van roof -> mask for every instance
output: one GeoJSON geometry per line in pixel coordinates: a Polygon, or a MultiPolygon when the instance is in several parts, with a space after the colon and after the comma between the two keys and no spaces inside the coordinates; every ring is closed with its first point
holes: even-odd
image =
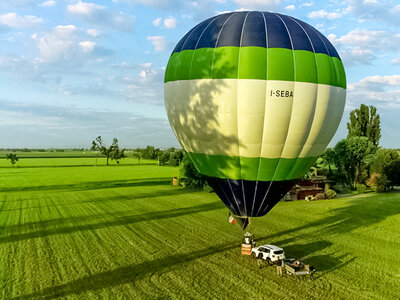
{"type": "Polygon", "coordinates": [[[270,249],[274,251],[277,250],[283,250],[283,249],[274,245],[266,244],[268,245],[263,245],[259,247],[265,247],[270,249]]]}

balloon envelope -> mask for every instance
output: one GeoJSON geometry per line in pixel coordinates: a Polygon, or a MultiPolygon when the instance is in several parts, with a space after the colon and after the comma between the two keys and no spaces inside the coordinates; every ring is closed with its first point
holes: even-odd
{"type": "Polygon", "coordinates": [[[168,63],[165,76],[165,104],[170,124],[181,145],[188,153],[198,171],[206,176],[210,185],[234,215],[244,217],[263,216],[288,192],[295,182],[305,174],[323,152],[336,131],[343,113],[346,91],[346,80],[342,61],[332,44],[316,29],[302,21],[285,15],[265,12],[234,12],[219,15],[204,21],[193,28],[181,39],[173,51],[168,63]]]}

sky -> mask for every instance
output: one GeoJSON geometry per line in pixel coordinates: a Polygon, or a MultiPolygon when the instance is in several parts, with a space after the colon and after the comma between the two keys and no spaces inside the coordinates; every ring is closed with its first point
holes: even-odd
{"type": "Polygon", "coordinates": [[[330,145],[347,136],[346,124],[349,112],[363,103],[377,107],[381,120],[382,137],[381,146],[388,148],[400,148],[400,2],[371,0],[321,1],[259,0],[115,0],[110,1],[52,0],[43,1],[21,0],[6,1],[0,0],[0,148],[56,148],[89,147],[95,137],[101,135],[106,143],[111,143],[113,137],[117,137],[122,147],[142,147],[150,144],[161,148],[179,145],[168,123],[163,101],[163,80],[165,68],[173,48],[187,31],[203,20],[224,12],[240,10],[256,10],[282,13],[298,18],[314,26],[332,41],[344,63],[348,85],[346,106],[343,118],[338,130],[330,145]]]}

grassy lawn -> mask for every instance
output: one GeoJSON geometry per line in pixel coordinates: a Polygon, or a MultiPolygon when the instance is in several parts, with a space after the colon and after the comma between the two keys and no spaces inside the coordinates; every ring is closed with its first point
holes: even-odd
{"type": "Polygon", "coordinates": [[[228,211],[214,193],[194,192],[170,186],[170,178],[178,174],[176,168],[128,164],[117,166],[73,166],[75,158],[64,158],[64,167],[51,167],[43,160],[18,168],[0,168],[0,299],[18,298],[25,299],[61,297],[85,299],[98,298],[223,298],[322,299],[398,299],[400,295],[400,193],[378,195],[371,193],[354,197],[312,202],[280,202],[266,217],[254,219],[250,227],[259,244],[270,243],[284,247],[287,256],[301,258],[315,266],[318,271],[313,282],[307,278],[277,277],[275,267],[258,268],[256,261],[240,254],[241,229],[227,222],[228,211]]]}

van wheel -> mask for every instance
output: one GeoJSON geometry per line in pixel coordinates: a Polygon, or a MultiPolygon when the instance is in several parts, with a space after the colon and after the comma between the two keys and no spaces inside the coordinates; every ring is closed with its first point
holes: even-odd
{"type": "Polygon", "coordinates": [[[269,266],[270,265],[272,264],[270,258],[267,258],[267,262],[269,266]]]}

